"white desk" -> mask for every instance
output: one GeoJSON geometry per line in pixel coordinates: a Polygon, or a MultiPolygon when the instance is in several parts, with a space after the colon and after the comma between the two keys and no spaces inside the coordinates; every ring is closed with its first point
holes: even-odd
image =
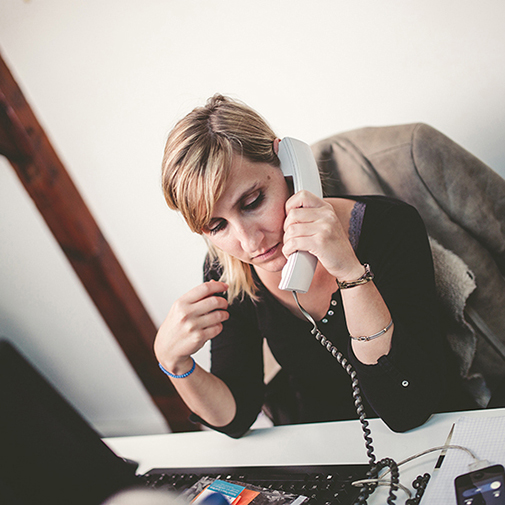
{"type": "MultiPolygon", "coordinates": [[[[337,422],[286,426],[253,430],[237,441],[214,431],[131,437],[109,438],[104,441],[118,454],[141,463],[139,470],[142,474],[152,468],[177,467],[232,466],[355,463],[368,463],[361,428],[358,421],[337,422]]],[[[414,454],[435,446],[444,444],[453,423],[461,416],[505,416],[505,409],[436,414],[423,426],[402,434],[393,433],[380,419],[370,420],[370,424],[377,460],[390,456],[398,462],[414,454]]],[[[400,482],[411,490],[411,484],[416,476],[425,472],[431,473],[440,453],[431,453],[400,468],[400,482]]],[[[369,500],[370,505],[385,503],[386,488],[375,492],[369,500]]],[[[404,503],[406,496],[399,490],[397,503],[404,503]]]]}

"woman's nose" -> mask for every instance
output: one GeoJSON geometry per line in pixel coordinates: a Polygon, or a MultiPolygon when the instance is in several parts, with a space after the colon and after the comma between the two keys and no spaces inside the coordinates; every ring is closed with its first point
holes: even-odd
{"type": "Polygon", "coordinates": [[[253,253],[257,251],[261,244],[263,236],[260,227],[252,223],[238,225],[238,235],[241,246],[244,251],[248,253],[253,253]]]}

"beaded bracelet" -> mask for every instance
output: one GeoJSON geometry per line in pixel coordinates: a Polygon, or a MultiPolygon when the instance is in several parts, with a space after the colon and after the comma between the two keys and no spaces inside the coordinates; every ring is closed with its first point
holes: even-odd
{"type": "Polygon", "coordinates": [[[376,338],[382,335],[388,331],[391,327],[393,323],[393,322],[392,318],[391,320],[387,326],[378,332],[370,336],[363,336],[355,337],[351,335],[349,335],[351,339],[359,341],[368,341],[376,338]]]}
{"type": "Polygon", "coordinates": [[[159,363],[159,366],[162,371],[171,378],[180,379],[187,377],[193,373],[196,367],[196,363],[194,359],[191,356],[191,358],[193,362],[192,368],[187,372],[183,374],[179,375],[173,374],[169,372],[163,367],[161,363],[159,363]]]}

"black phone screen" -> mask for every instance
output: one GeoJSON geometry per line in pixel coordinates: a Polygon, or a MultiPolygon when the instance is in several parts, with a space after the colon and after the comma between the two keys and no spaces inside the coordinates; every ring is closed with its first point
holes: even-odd
{"type": "Polygon", "coordinates": [[[455,480],[456,493],[458,505],[505,505],[505,473],[502,465],[495,465],[459,476],[455,480]]]}

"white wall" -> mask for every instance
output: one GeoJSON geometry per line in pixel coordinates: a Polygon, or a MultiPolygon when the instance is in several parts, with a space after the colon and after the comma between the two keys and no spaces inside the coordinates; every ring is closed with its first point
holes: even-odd
{"type": "MultiPolygon", "coordinates": [[[[173,301],[200,281],[204,247],[200,238],[189,233],[178,216],[166,208],[159,186],[159,170],[165,136],[176,120],[217,91],[243,99],[263,114],[281,136],[290,135],[312,142],[340,131],[362,126],[424,121],[444,132],[505,176],[505,102],[505,4],[500,0],[416,0],[299,1],[289,0],[242,2],[234,0],[0,0],[0,51],[10,67],[157,325],[162,321],[173,301]]],[[[5,159],[0,159],[0,333],[16,342],[42,369],[104,435],[165,431],[165,425],[107,329],[5,159]]],[[[207,367],[208,355],[202,352],[197,359],[207,367]]]]}

